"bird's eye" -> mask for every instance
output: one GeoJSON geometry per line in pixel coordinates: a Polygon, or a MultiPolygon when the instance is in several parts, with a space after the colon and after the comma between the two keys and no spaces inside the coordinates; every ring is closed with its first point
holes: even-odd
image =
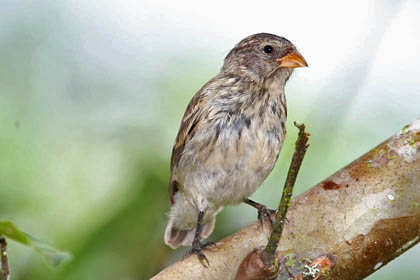
{"type": "Polygon", "coordinates": [[[264,52],[268,54],[272,53],[273,51],[273,47],[270,45],[266,45],[264,48],[264,52]]]}

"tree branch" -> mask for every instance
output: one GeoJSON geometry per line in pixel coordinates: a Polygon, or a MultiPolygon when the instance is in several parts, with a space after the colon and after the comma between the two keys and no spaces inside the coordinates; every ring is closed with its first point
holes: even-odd
{"type": "MultiPolygon", "coordinates": [[[[362,279],[406,251],[420,241],[420,119],[406,126],[398,133],[347,166],[293,200],[287,215],[287,220],[276,256],[282,260],[283,267],[279,279],[287,279],[297,271],[302,270],[312,260],[321,256],[334,255],[335,265],[329,273],[329,279],[362,279]]],[[[153,280],[175,279],[234,279],[239,265],[253,250],[263,248],[267,243],[270,233],[267,227],[262,228],[257,221],[216,244],[218,248],[206,251],[206,255],[210,262],[210,268],[203,267],[196,257],[189,257],[170,266],[155,276],[153,280]]]]}
{"type": "Polygon", "coordinates": [[[298,173],[308,146],[309,134],[305,132],[305,124],[299,124],[295,122],[294,124],[299,130],[298,138],[295,145],[296,147],[283,189],[282,196],[280,201],[270,237],[266,247],[262,253],[262,259],[266,267],[278,266],[274,263],[275,259],[275,253],[277,249],[279,241],[282,235],[285,219],[290,203],[298,173]]]}
{"type": "Polygon", "coordinates": [[[299,130],[298,138],[295,144],[295,149],[282,192],[282,196],[280,201],[278,207],[272,227],[272,231],[267,244],[264,249],[255,249],[243,260],[239,267],[234,280],[247,280],[270,279],[276,278],[279,272],[281,260],[278,258],[276,253],[283,231],[287,213],[290,203],[298,173],[304,158],[308,146],[308,142],[310,134],[305,131],[305,125],[294,122],[294,124],[299,130]]]}
{"type": "Polygon", "coordinates": [[[1,237],[0,238],[0,245],[1,263],[1,272],[2,280],[8,280],[9,278],[10,272],[8,263],[7,248],[7,244],[5,238],[1,237]]]}

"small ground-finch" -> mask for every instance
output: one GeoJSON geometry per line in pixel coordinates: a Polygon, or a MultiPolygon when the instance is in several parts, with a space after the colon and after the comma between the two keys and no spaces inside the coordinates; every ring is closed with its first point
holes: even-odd
{"type": "Polygon", "coordinates": [[[259,209],[259,216],[267,215],[267,207],[247,199],[262,183],[274,167],[284,141],[286,130],[285,126],[287,111],[284,87],[294,68],[307,66],[306,61],[291,42],[282,37],[265,33],[260,33],[248,37],[239,42],[229,53],[220,72],[197,92],[190,102],[183,117],[173,150],[171,162],[171,175],[169,188],[171,208],[169,221],[165,233],[165,243],[174,248],[183,245],[192,245],[191,253],[195,253],[202,259],[207,259],[201,251],[208,244],[202,244],[201,239],[207,238],[214,229],[216,215],[224,206],[245,202],[259,209]]]}

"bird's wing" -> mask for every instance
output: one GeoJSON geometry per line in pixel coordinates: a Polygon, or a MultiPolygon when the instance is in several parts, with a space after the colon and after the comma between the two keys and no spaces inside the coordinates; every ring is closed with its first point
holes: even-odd
{"type": "Polygon", "coordinates": [[[200,121],[200,116],[202,113],[202,108],[201,104],[205,99],[201,89],[192,99],[187,107],[186,111],[183,117],[181,124],[175,143],[173,147],[171,161],[171,178],[169,186],[170,201],[172,205],[174,202],[174,197],[175,193],[179,190],[179,184],[173,177],[186,143],[194,134],[197,128],[200,121]]]}

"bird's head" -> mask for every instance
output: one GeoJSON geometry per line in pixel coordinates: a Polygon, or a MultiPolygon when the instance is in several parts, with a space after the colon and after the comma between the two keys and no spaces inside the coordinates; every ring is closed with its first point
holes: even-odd
{"type": "Polygon", "coordinates": [[[284,38],[276,35],[265,33],[259,33],[247,37],[238,43],[229,53],[226,57],[222,70],[225,73],[239,74],[257,82],[263,82],[268,78],[272,77],[276,79],[284,79],[285,82],[288,79],[294,68],[308,66],[302,55],[298,52],[296,48],[291,42],[284,38]]]}

